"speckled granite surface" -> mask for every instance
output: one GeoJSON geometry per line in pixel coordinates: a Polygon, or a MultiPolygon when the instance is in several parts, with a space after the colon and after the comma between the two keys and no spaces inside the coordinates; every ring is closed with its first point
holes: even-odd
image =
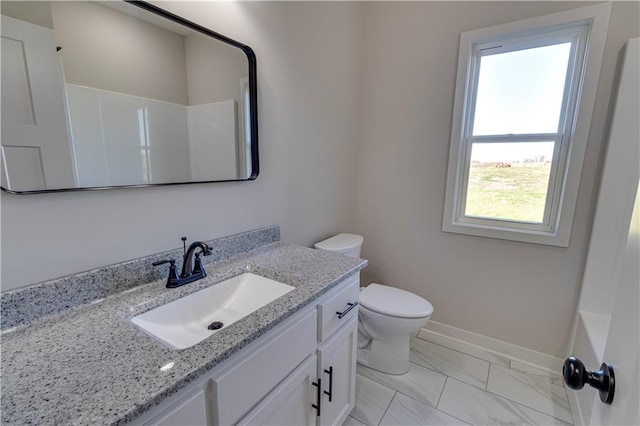
{"type": "Polygon", "coordinates": [[[176,289],[166,289],[163,279],[110,296],[97,303],[92,303],[2,334],[1,371],[2,382],[1,419],[4,424],[120,424],[128,422],[159,403],[235,353],[283,320],[310,303],[337,283],[366,266],[366,261],[302,247],[277,242],[206,265],[207,278],[176,289]],[[146,335],[131,323],[131,317],[236,275],[248,271],[297,287],[291,292],[190,348],[182,350],[172,350],[146,335]],[[174,367],[164,372],[159,367],[174,362],[174,367]]]}
{"type": "MultiPolygon", "coordinates": [[[[168,266],[153,267],[152,263],[159,260],[173,258],[177,260],[177,267],[181,269],[183,248],[173,250],[144,257],[114,265],[104,267],[40,283],[27,287],[4,293],[0,297],[0,329],[4,330],[14,327],[32,323],[43,317],[64,312],[138,286],[142,283],[147,283],[168,277],[168,266]]],[[[249,250],[279,241],[280,237],[279,226],[270,226],[205,242],[212,248],[210,256],[202,257],[203,264],[209,264],[249,250]]]]}

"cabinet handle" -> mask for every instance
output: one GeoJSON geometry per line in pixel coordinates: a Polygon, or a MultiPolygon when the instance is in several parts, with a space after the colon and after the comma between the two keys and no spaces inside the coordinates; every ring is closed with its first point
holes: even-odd
{"type": "Polygon", "coordinates": [[[324,391],[324,394],[328,395],[329,399],[329,402],[332,402],[332,393],[333,373],[333,368],[331,365],[327,371],[325,368],[324,373],[330,374],[329,375],[329,391],[324,391]]]}
{"type": "Polygon", "coordinates": [[[339,319],[343,318],[345,315],[355,307],[359,304],[358,303],[357,301],[353,303],[346,303],[348,304],[348,308],[345,310],[341,312],[336,312],[336,315],[337,313],[339,319]]]}
{"type": "Polygon", "coordinates": [[[316,404],[312,404],[312,407],[316,409],[317,413],[317,417],[320,417],[321,413],[321,401],[322,397],[321,384],[321,378],[318,378],[317,383],[312,381],[312,385],[317,387],[318,388],[317,395],[317,402],[316,404]]]}

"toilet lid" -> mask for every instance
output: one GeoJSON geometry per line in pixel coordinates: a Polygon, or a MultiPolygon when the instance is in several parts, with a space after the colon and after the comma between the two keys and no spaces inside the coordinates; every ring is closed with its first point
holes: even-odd
{"type": "Polygon", "coordinates": [[[362,290],[359,295],[359,303],[364,307],[372,311],[385,315],[402,318],[420,318],[430,316],[433,312],[433,306],[426,300],[421,297],[407,291],[383,285],[373,283],[362,290]]]}
{"type": "Polygon", "coordinates": [[[343,253],[352,250],[357,247],[363,243],[363,237],[355,234],[341,233],[330,238],[317,243],[313,246],[318,249],[343,253]]]}

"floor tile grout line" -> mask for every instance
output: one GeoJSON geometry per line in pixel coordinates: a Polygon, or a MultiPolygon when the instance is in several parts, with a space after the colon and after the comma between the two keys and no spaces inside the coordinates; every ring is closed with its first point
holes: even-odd
{"type": "MultiPolygon", "coordinates": [[[[428,342],[445,348],[489,363],[489,366],[487,374],[487,378],[484,389],[480,389],[492,394],[506,399],[515,403],[521,404],[523,406],[564,422],[567,421],[558,417],[541,411],[541,410],[531,407],[528,405],[512,399],[505,396],[500,395],[489,390],[488,386],[489,382],[490,374],[492,367],[495,363],[480,359],[474,356],[461,351],[456,350],[440,344],[424,339],[417,337],[428,342]]],[[[509,358],[509,365],[508,369],[526,374],[528,373],[512,369],[512,363],[513,359],[509,358]]],[[[572,413],[570,404],[569,403],[569,412],[571,419],[571,424],[574,425],[573,411],[572,413]]],[[[568,404],[569,402],[568,395],[565,387],[562,386],[565,392],[566,400],[568,404]]],[[[468,385],[475,386],[471,384],[464,381],[465,380],[455,379],[468,385]]],[[[445,374],[440,371],[436,371],[442,374],[445,374]]],[[[508,367],[498,366],[502,368],[506,368],[508,367]]],[[[449,377],[447,374],[447,380],[449,377]]],[[[445,383],[446,386],[446,380],[445,383]]],[[[443,389],[444,392],[444,386],[443,389]]]]}
{"type": "MultiPolygon", "coordinates": [[[[443,396],[445,388],[450,377],[451,378],[465,385],[470,386],[485,392],[493,396],[504,399],[508,401],[522,406],[544,415],[571,425],[574,425],[573,414],[570,409],[569,411],[571,418],[571,423],[563,419],[535,408],[523,403],[488,390],[488,388],[484,390],[458,379],[442,374],[446,377],[436,407],[431,407],[466,423],[465,421],[454,416],[438,408],[443,396]]],[[[384,387],[393,391],[394,393],[391,399],[378,423],[379,425],[386,414],[391,404],[398,393],[402,394],[404,396],[422,403],[425,403],[423,401],[419,401],[414,398],[377,381],[366,377],[364,377],[384,387]]],[[[424,404],[428,406],[430,404],[424,404]]]]}
{"type": "MultiPolygon", "coordinates": [[[[459,420],[463,423],[469,425],[473,425],[473,424],[462,419],[452,414],[440,409],[436,407],[437,410],[459,420]]],[[[438,402],[438,406],[439,405],[442,398],[442,396],[444,393],[444,388],[443,386],[443,391],[440,398],[438,402]]],[[[445,387],[449,377],[450,376],[447,376],[447,380],[445,382],[445,387]]],[[[455,380],[458,380],[454,378],[452,378],[455,380]]]]}
{"type": "Polygon", "coordinates": [[[492,369],[493,363],[490,363],[489,368],[487,374],[487,378],[485,384],[485,390],[489,391],[488,390],[488,387],[490,375],[492,369]]]}
{"type": "Polygon", "coordinates": [[[561,387],[566,389],[562,376],[558,374],[554,376],[551,376],[544,372],[541,373],[537,371],[529,371],[507,368],[499,365],[495,365],[495,368],[501,370],[506,370],[512,373],[504,373],[512,376],[517,375],[522,375],[532,379],[530,380],[538,381],[550,386],[555,387],[561,387]],[[554,380],[560,381],[560,384],[554,383],[554,380]]]}
{"type": "MultiPolygon", "coordinates": [[[[512,370],[513,358],[503,357],[508,360],[508,367],[497,364],[459,350],[453,349],[447,346],[424,339],[416,335],[415,338],[476,359],[486,362],[489,366],[484,389],[466,382],[460,379],[455,379],[466,385],[474,387],[495,397],[502,398],[513,403],[520,405],[541,414],[565,423],[574,424],[573,414],[569,403],[569,412],[571,421],[569,422],[555,415],[544,412],[527,404],[514,400],[506,396],[501,395],[494,392],[490,391],[488,386],[493,365],[502,368],[512,370]]],[[[450,414],[438,408],[443,396],[446,385],[450,376],[439,370],[411,361],[411,363],[417,366],[445,376],[445,382],[440,392],[438,400],[434,409],[451,416],[450,414]]],[[[396,396],[400,394],[406,397],[429,406],[431,405],[418,400],[397,390],[375,380],[369,379],[393,391],[394,393],[381,418],[379,424],[387,413],[396,396]]],[[[567,402],[569,401],[566,388],[562,385],[567,402]]],[[[517,370],[513,370],[520,373],[527,374],[527,372],[517,370]]],[[[453,416],[453,417],[465,423],[465,421],[453,416]]]]}
{"type": "MultiPolygon", "coordinates": [[[[421,400],[418,399],[414,396],[409,395],[398,390],[397,393],[401,395],[416,401],[420,403],[435,409],[437,407],[433,405],[432,404],[425,401],[421,400]]],[[[440,394],[438,398],[438,402],[439,400],[441,395],[441,391],[440,394]]]]}
{"type": "MultiPolygon", "coordinates": [[[[513,368],[512,364],[515,360],[509,356],[496,353],[486,350],[481,347],[463,341],[463,343],[471,345],[477,347],[479,351],[485,352],[492,355],[503,358],[508,360],[509,367],[503,366],[496,362],[487,360],[471,354],[462,350],[452,348],[444,344],[438,343],[428,339],[419,336],[420,332],[417,333],[419,334],[413,337],[450,350],[456,352],[478,359],[482,361],[490,363],[495,364],[500,367],[505,368],[511,369],[515,371],[522,371],[513,368]]],[[[553,370],[547,369],[545,367],[541,366],[531,363],[525,361],[524,364],[528,364],[533,367],[539,367],[541,370],[543,372],[560,375],[553,370]]]]}
{"type": "MultiPolygon", "coordinates": [[[[418,336],[414,336],[419,339],[439,346],[444,347],[453,351],[459,352],[474,358],[479,359],[486,362],[493,362],[478,357],[462,350],[452,348],[444,344],[438,343],[428,339],[418,336]]],[[[465,341],[460,341],[464,344],[476,347],[478,351],[486,353],[493,356],[503,358],[509,361],[510,366],[512,358],[506,355],[498,354],[500,353],[495,353],[489,350],[465,341]]]]}
{"type": "MultiPolygon", "coordinates": [[[[533,372],[528,372],[519,370],[507,369],[504,367],[498,365],[494,365],[497,370],[509,370],[518,375],[522,375],[528,377],[529,381],[536,382],[542,382],[543,386],[548,386],[551,388],[562,388],[564,391],[565,401],[569,404],[569,400],[566,388],[563,382],[559,385],[547,380],[547,377],[541,377],[537,375],[533,372]]],[[[527,384],[521,382],[523,386],[531,387],[527,384]]],[[[488,389],[488,381],[487,383],[487,391],[488,389]]],[[[511,377],[518,378],[511,375],[511,377]]],[[[510,374],[509,372],[504,374],[510,374]]]]}
{"type": "Polygon", "coordinates": [[[395,391],[393,396],[392,397],[383,414],[377,424],[380,425],[393,401],[398,393],[398,391],[395,391]]]}
{"type": "Polygon", "coordinates": [[[437,370],[428,366],[425,366],[421,364],[411,361],[410,360],[410,364],[413,364],[419,367],[427,369],[431,371],[442,375],[446,377],[448,376],[443,372],[439,370],[437,370]]]}
{"type": "MultiPolygon", "coordinates": [[[[476,359],[490,364],[492,362],[478,357],[462,351],[460,350],[454,349],[444,345],[425,339],[418,337],[416,337],[416,338],[430,343],[444,348],[452,351],[457,352],[462,354],[476,359]]],[[[505,356],[504,358],[510,359],[509,360],[509,366],[511,363],[510,364],[511,359],[505,356]]]]}
{"type": "MultiPolygon", "coordinates": [[[[516,401],[506,396],[501,395],[491,391],[487,389],[487,390],[484,391],[490,394],[507,400],[514,403],[518,404],[535,411],[537,412],[569,424],[569,422],[551,414],[546,413],[540,410],[518,401],[516,401]]],[[[573,417],[570,409],[569,408],[569,412],[572,419],[570,423],[572,426],[573,424],[573,417]]],[[[463,383],[465,382],[460,381],[463,383]]]]}
{"type": "MultiPolygon", "coordinates": [[[[495,362],[486,360],[458,349],[454,349],[442,344],[434,342],[430,340],[415,336],[416,338],[444,348],[452,351],[457,352],[470,357],[489,363],[490,365],[493,364],[499,367],[508,369],[526,374],[526,372],[513,368],[512,363],[515,360],[505,355],[499,355],[503,358],[507,359],[509,366],[507,367],[500,365],[495,362]]],[[[531,365],[534,367],[541,367],[534,364],[531,365]]],[[[549,372],[543,369],[542,371],[546,373],[549,372]]],[[[444,372],[433,370],[443,374],[444,372]]],[[[551,372],[552,376],[555,373],[551,372]]],[[[416,365],[421,365],[420,363],[416,365]]],[[[428,368],[428,367],[422,366],[428,368]]]]}
{"type": "Polygon", "coordinates": [[[449,378],[449,376],[444,376],[446,377],[441,391],[437,402],[435,407],[434,408],[438,409],[438,407],[442,398],[442,396],[448,380],[449,378]]]}
{"type": "MultiPolygon", "coordinates": [[[[375,383],[378,385],[390,390],[394,392],[393,397],[392,395],[391,401],[392,401],[398,391],[394,389],[371,378],[366,377],[362,375],[360,375],[356,373],[356,376],[360,376],[360,377],[375,383]]],[[[379,424],[386,413],[391,403],[390,401],[389,403],[378,423],[379,424]]],[[[362,422],[365,423],[366,425],[366,422],[362,422]]],[[[361,419],[356,419],[359,420],[361,419]]]]}
{"type": "MultiPolygon", "coordinates": [[[[414,398],[399,391],[397,391],[397,393],[394,397],[394,399],[397,394],[399,394],[418,403],[423,404],[429,407],[434,409],[439,412],[447,415],[458,420],[459,420],[465,424],[469,424],[469,423],[451,414],[447,413],[444,411],[438,409],[437,406],[434,407],[421,401],[414,398]]],[[[444,391],[444,386],[438,401],[438,405],[442,396],[442,392],[444,391]]],[[[446,379],[445,381],[445,386],[446,384],[446,379]]]]}
{"type": "MultiPolygon", "coordinates": [[[[439,370],[411,361],[409,362],[412,363],[420,367],[424,368],[442,375],[446,377],[450,377],[449,376],[446,372],[439,370]]],[[[482,380],[478,380],[482,385],[483,383],[484,388],[475,384],[470,383],[460,378],[453,377],[462,382],[475,387],[482,390],[486,389],[486,383],[484,383],[484,385],[482,380]]],[[[472,376],[467,374],[466,376],[472,376]]],[[[487,362],[489,361],[484,361],[487,362]]]]}
{"type": "MultiPolygon", "coordinates": [[[[369,379],[380,385],[390,389],[404,396],[419,402],[433,408],[437,408],[437,402],[435,406],[426,401],[420,400],[398,389],[393,388],[387,384],[380,382],[374,378],[369,378],[369,379]]],[[[441,372],[420,365],[416,363],[410,362],[410,364],[413,364],[419,368],[423,368],[432,372],[440,375],[445,378],[445,385],[446,383],[447,375],[441,372]]],[[[444,383],[439,393],[438,402],[439,402],[441,396],[444,389],[444,383]]],[[[365,376],[359,375],[363,378],[365,376]]]]}
{"type": "MultiPolygon", "coordinates": [[[[511,362],[515,360],[510,360],[510,365],[507,369],[514,371],[518,373],[528,374],[540,376],[546,376],[551,378],[555,377],[557,379],[562,379],[562,374],[553,370],[549,370],[544,367],[533,364],[530,364],[528,367],[535,368],[535,372],[522,369],[514,368],[511,362]]],[[[499,365],[496,366],[503,368],[507,368],[499,365]]]]}

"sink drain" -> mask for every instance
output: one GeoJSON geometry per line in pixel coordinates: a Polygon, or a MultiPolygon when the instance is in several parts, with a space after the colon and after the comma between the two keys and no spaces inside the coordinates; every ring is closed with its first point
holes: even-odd
{"type": "Polygon", "coordinates": [[[224,325],[222,322],[218,321],[214,321],[207,327],[209,331],[210,330],[217,330],[223,327],[224,325]]]}

